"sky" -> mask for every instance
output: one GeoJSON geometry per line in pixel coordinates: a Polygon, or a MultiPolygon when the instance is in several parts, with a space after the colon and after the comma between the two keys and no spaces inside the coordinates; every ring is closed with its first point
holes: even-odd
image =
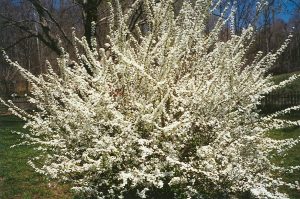
{"type": "MultiPolygon", "coordinates": [[[[281,13],[276,16],[277,19],[281,19],[288,23],[289,19],[293,17],[296,9],[298,8],[299,13],[300,11],[300,0],[277,0],[279,1],[275,1],[279,4],[280,2],[281,6],[281,13]]],[[[53,4],[59,6],[61,0],[52,0],[53,4]]],[[[23,0],[10,0],[16,4],[20,3],[23,0]]],[[[276,12],[278,13],[278,9],[276,12]]]]}
{"type": "MultiPolygon", "coordinates": [[[[290,21],[288,20],[290,19],[294,16],[297,9],[298,8],[296,4],[299,4],[300,6],[300,0],[295,0],[291,1],[285,0],[280,1],[282,2],[282,12],[276,17],[282,19],[286,22],[290,21]]],[[[298,12],[300,12],[300,8],[299,7],[298,12]]]]}

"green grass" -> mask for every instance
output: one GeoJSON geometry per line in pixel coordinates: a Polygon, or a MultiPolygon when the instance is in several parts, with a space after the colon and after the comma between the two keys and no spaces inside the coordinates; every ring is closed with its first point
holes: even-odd
{"type": "MultiPolygon", "coordinates": [[[[300,164],[300,143],[298,143],[295,147],[289,150],[287,155],[284,157],[278,157],[274,158],[274,161],[278,164],[282,166],[295,166],[300,164]]],[[[293,127],[289,128],[277,130],[273,130],[270,134],[270,137],[277,139],[295,138],[300,136],[300,127],[293,127]]],[[[293,82],[289,84],[285,87],[279,90],[279,91],[288,92],[299,92],[300,90],[300,79],[298,79],[293,82]]],[[[299,170],[291,174],[286,174],[282,176],[281,177],[285,180],[290,181],[288,182],[300,181],[300,172],[299,170]]],[[[282,74],[273,77],[273,81],[277,84],[287,79],[291,76],[295,74],[300,74],[299,70],[298,72],[282,74]]],[[[289,114],[282,117],[284,118],[281,119],[295,120],[299,120],[300,118],[300,111],[293,111],[289,114]]],[[[295,199],[299,199],[300,197],[300,191],[285,189],[287,188],[283,188],[283,192],[284,191],[289,194],[291,198],[295,199]]]]}
{"type": "MultiPolygon", "coordinates": [[[[298,79],[289,84],[285,87],[280,89],[279,91],[290,92],[299,92],[300,90],[300,78],[298,78],[298,79]]],[[[291,73],[288,73],[274,76],[272,79],[276,84],[278,84],[282,81],[286,80],[291,76],[297,74],[295,75],[300,74],[300,72],[295,72],[291,73]]]]}
{"type": "MultiPolygon", "coordinates": [[[[278,165],[287,167],[290,166],[296,166],[300,164],[300,143],[298,143],[295,147],[289,150],[286,156],[282,157],[276,157],[272,160],[278,165]]],[[[290,128],[282,129],[278,130],[274,130],[270,132],[269,136],[275,139],[279,139],[296,138],[300,136],[300,127],[292,127],[290,128]]],[[[280,177],[289,182],[299,181],[300,183],[300,171],[298,170],[293,173],[287,173],[280,177]]],[[[300,191],[287,189],[288,188],[283,187],[282,190],[283,191],[289,194],[290,198],[295,199],[299,199],[300,197],[300,191]]]]}
{"type": "Polygon", "coordinates": [[[0,199],[50,199],[57,198],[62,199],[66,199],[73,198],[72,194],[69,190],[69,186],[61,184],[51,181],[47,181],[45,178],[33,171],[33,169],[27,164],[28,158],[33,156],[38,153],[32,149],[34,148],[27,146],[23,146],[12,148],[10,146],[19,143],[19,136],[16,134],[14,134],[10,131],[23,131],[22,126],[22,122],[14,117],[1,116],[0,119],[0,199]]]}

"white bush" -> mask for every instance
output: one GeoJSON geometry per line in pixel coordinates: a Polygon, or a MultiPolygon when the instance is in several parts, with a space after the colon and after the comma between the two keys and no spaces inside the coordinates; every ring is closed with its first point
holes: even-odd
{"type": "Polygon", "coordinates": [[[9,62],[20,70],[24,77],[30,81],[33,89],[30,101],[36,105],[38,110],[31,114],[25,112],[2,100],[17,115],[27,121],[26,126],[30,132],[23,135],[26,144],[34,144],[41,152],[41,156],[33,158],[30,163],[37,171],[50,177],[74,183],[74,189],[95,198],[135,198],[218,198],[237,197],[240,193],[251,192],[255,197],[266,198],[282,198],[286,196],[278,191],[278,187],[285,184],[293,188],[298,186],[286,183],[274,177],[272,173],[285,170],[276,166],[268,159],[272,153],[283,153],[294,145],[300,140],[274,140],[265,136],[268,130],[298,123],[285,121],[275,118],[288,110],[264,117],[258,114],[257,107],[262,95],[291,82],[295,77],[277,86],[265,74],[286,46],[286,43],[276,53],[263,56],[259,52],[253,62],[249,64],[245,57],[253,38],[253,28],[249,27],[240,36],[232,34],[228,42],[220,41],[219,34],[227,20],[219,19],[211,33],[206,33],[206,23],[212,8],[212,0],[197,0],[195,5],[185,2],[179,15],[175,17],[171,0],[156,3],[150,0],[143,0],[143,7],[148,16],[143,27],[144,35],[138,31],[139,27],[131,34],[127,28],[126,22],[140,1],[134,4],[128,14],[122,15],[118,3],[113,7],[115,15],[111,17],[111,27],[110,42],[106,49],[94,47],[90,49],[85,39],[76,39],[77,46],[85,52],[77,51],[77,60],[71,60],[67,54],[58,61],[61,72],[59,76],[54,72],[48,62],[48,73],[36,77],[6,57],[9,62]],[[87,65],[93,72],[93,76],[88,75],[85,69],[87,65]],[[75,67],[68,67],[71,62],[75,67]]]}

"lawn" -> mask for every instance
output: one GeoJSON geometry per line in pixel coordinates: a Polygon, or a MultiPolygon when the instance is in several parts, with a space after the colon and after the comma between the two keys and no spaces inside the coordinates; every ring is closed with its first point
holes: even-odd
{"type": "MultiPolygon", "coordinates": [[[[295,166],[300,164],[300,143],[298,143],[295,147],[289,150],[286,156],[282,157],[277,157],[272,160],[278,164],[278,165],[283,166],[295,166]]],[[[269,136],[275,139],[295,138],[300,136],[300,127],[290,127],[292,128],[288,128],[279,130],[273,130],[273,131],[269,133],[269,136]]],[[[288,173],[281,177],[285,180],[289,182],[299,181],[300,183],[300,170],[296,171],[296,172],[288,174],[288,173]]],[[[284,188],[283,187],[283,191],[289,194],[290,198],[295,199],[299,199],[300,197],[300,190],[291,190],[284,188]]]]}
{"type": "MultiPolygon", "coordinates": [[[[34,172],[27,162],[28,157],[32,156],[36,153],[32,147],[24,146],[10,148],[11,145],[18,143],[19,136],[15,134],[11,133],[11,131],[23,131],[22,126],[22,122],[13,117],[0,117],[0,199],[41,199],[39,198],[48,199],[53,199],[57,198],[62,199],[76,198],[69,190],[69,186],[48,181],[40,175],[34,172]]],[[[274,159],[278,164],[286,166],[291,165],[299,165],[300,161],[300,143],[294,149],[290,150],[287,156],[274,159]]],[[[293,138],[300,136],[300,128],[297,127],[271,131],[269,135],[270,136],[276,139],[293,138]]],[[[300,180],[300,170],[291,174],[287,174],[281,177],[290,181],[300,180]]],[[[282,189],[289,194],[292,199],[296,199],[300,198],[300,191],[282,189]]]]}
{"type": "MultiPolygon", "coordinates": [[[[280,92],[287,92],[285,93],[294,92],[300,92],[300,78],[298,78],[298,79],[292,82],[286,86],[278,90],[280,92]]],[[[288,73],[283,74],[274,76],[272,79],[276,84],[278,84],[282,81],[287,80],[290,76],[294,75],[298,75],[300,74],[299,70],[298,72],[288,73]]]]}
{"type": "Polygon", "coordinates": [[[57,183],[52,181],[48,181],[40,175],[34,172],[33,170],[27,163],[28,158],[32,156],[37,152],[31,147],[27,146],[23,146],[12,148],[10,146],[18,143],[19,136],[10,132],[12,131],[23,131],[22,126],[22,122],[13,117],[7,117],[0,116],[0,199],[55,199],[53,198],[66,199],[73,198],[72,194],[69,190],[69,186],[57,183]]]}
{"type": "MultiPolygon", "coordinates": [[[[300,164],[300,143],[298,143],[293,149],[289,150],[287,155],[284,157],[280,157],[274,158],[274,160],[278,165],[285,166],[295,166],[300,164]]],[[[300,127],[293,127],[289,128],[277,130],[274,130],[269,133],[269,136],[275,139],[295,138],[300,136],[300,127]]],[[[298,79],[289,84],[285,87],[280,89],[279,91],[288,93],[291,92],[300,92],[300,80],[298,77],[298,79]]],[[[299,70],[298,72],[289,73],[278,75],[273,77],[273,81],[277,84],[287,79],[291,76],[300,74],[299,70]]],[[[289,174],[285,174],[282,178],[290,182],[299,181],[300,183],[300,171],[298,170],[299,171],[289,174]]],[[[292,111],[291,113],[282,117],[282,119],[293,120],[299,120],[300,118],[300,111],[292,111]]],[[[283,192],[284,191],[289,194],[291,198],[295,199],[299,199],[300,197],[300,191],[292,190],[290,190],[283,188],[283,192]]]]}

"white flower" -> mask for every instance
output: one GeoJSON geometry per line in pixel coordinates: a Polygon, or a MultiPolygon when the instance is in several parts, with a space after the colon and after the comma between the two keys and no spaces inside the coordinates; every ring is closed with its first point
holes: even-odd
{"type": "MultiPolygon", "coordinates": [[[[175,14],[172,0],[160,1],[160,3],[150,0],[135,1],[128,13],[124,14],[119,3],[115,0],[113,5],[108,5],[109,9],[114,11],[109,19],[111,31],[109,35],[109,42],[104,45],[104,49],[90,49],[86,40],[76,38],[76,59],[72,60],[67,54],[57,60],[62,75],[56,74],[48,62],[48,73],[36,77],[6,56],[7,62],[18,69],[25,79],[31,83],[32,90],[29,101],[36,105],[37,111],[28,113],[14,106],[13,102],[0,99],[13,113],[27,121],[25,126],[30,132],[21,134],[26,144],[32,144],[43,152],[39,160],[35,158],[29,163],[36,171],[51,178],[74,182],[74,189],[94,198],[124,198],[128,191],[142,198],[147,198],[147,194],[157,189],[164,189],[167,183],[175,193],[180,193],[183,198],[195,198],[200,196],[215,197],[210,193],[234,194],[250,190],[256,197],[267,198],[283,198],[287,196],[278,192],[278,187],[285,185],[292,188],[300,188],[298,183],[287,183],[280,179],[274,179],[273,170],[286,171],[268,160],[270,154],[283,154],[299,142],[299,138],[284,140],[274,140],[265,136],[268,130],[294,124],[299,125],[300,121],[291,122],[277,119],[280,115],[300,109],[298,105],[265,117],[260,116],[256,109],[262,94],[284,86],[300,76],[294,76],[278,85],[274,84],[266,74],[267,71],[287,45],[288,41],[275,53],[264,56],[260,51],[252,63],[246,57],[251,39],[255,32],[250,26],[239,35],[231,35],[227,41],[220,40],[219,36],[227,21],[220,18],[212,31],[208,33],[206,24],[213,8],[211,0],[184,1],[179,15],[175,14]],[[138,22],[132,34],[127,24],[138,9],[143,9],[143,20],[138,22]],[[88,74],[84,67],[89,67],[94,76],[88,74]],[[65,65],[72,62],[76,67],[72,69],[65,65]],[[141,21],[148,27],[140,30],[141,21]]],[[[296,166],[287,170],[292,172],[300,167],[296,166]]]]}

